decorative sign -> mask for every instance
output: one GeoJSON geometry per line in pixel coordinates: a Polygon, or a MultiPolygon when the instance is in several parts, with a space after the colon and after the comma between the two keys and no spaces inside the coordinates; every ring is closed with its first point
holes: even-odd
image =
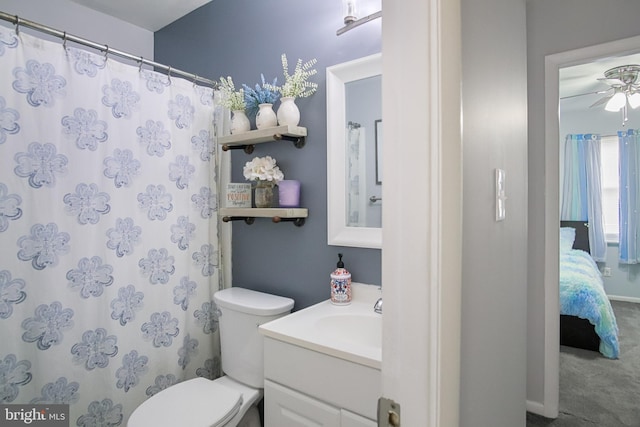
{"type": "Polygon", "coordinates": [[[226,202],[226,208],[251,208],[252,204],[251,191],[251,183],[227,183],[226,202]]]}

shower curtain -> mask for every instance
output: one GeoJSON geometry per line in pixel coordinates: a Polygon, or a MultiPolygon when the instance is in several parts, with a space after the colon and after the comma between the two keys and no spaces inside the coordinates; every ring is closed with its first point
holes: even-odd
{"type": "Polygon", "coordinates": [[[215,130],[222,111],[213,104],[213,89],[196,86],[191,82],[118,62],[98,52],[85,51],[0,27],[0,404],[70,404],[70,426],[124,426],[131,412],[148,397],[180,381],[197,376],[212,378],[220,376],[220,367],[217,312],[211,295],[222,286],[218,248],[215,130]]]}
{"type": "Polygon", "coordinates": [[[347,221],[347,226],[352,227],[366,226],[366,194],[365,131],[364,127],[357,123],[349,122],[346,131],[346,156],[347,178],[346,199],[347,209],[346,215],[347,221]]]}

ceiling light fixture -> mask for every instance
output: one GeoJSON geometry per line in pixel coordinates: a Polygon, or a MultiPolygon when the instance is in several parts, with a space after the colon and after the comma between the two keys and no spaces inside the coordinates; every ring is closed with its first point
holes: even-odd
{"type": "Polygon", "coordinates": [[[378,18],[381,18],[382,14],[382,11],[379,11],[359,19],[357,17],[357,9],[356,0],[342,0],[343,6],[343,13],[344,19],[343,19],[345,26],[337,30],[336,34],[339,36],[344,33],[363,24],[378,18]]]}
{"type": "Polygon", "coordinates": [[[625,65],[609,69],[604,72],[604,78],[598,79],[612,86],[607,92],[611,90],[614,92],[594,102],[590,107],[605,104],[605,110],[613,112],[622,111],[623,117],[623,127],[628,120],[628,107],[634,109],[640,107],[640,83],[639,79],[640,73],[640,65],[625,65]]]}
{"type": "Polygon", "coordinates": [[[357,20],[356,4],[356,0],[343,0],[343,5],[344,25],[348,25],[352,23],[357,20]]]}
{"type": "Polygon", "coordinates": [[[640,92],[635,92],[630,95],[628,95],[627,99],[632,109],[634,109],[640,106],[640,92]]]}
{"type": "Polygon", "coordinates": [[[623,108],[627,102],[627,98],[625,94],[620,87],[614,87],[614,93],[607,102],[605,106],[605,110],[612,112],[616,112],[623,108]]]}

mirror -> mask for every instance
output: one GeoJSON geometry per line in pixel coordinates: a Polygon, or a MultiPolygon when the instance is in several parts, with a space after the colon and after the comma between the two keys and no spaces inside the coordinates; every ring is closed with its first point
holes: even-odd
{"type": "Polygon", "coordinates": [[[329,67],[326,71],[327,87],[327,170],[328,245],[374,248],[382,248],[382,158],[380,154],[382,146],[382,109],[381,100],[382,58],[380,53],[329,67]]]}

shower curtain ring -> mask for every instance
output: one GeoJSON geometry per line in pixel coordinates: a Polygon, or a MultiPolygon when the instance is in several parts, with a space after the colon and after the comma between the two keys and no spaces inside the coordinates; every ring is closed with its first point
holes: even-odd
{"type": "Polygon", "coordinates": [[[198,74],[194,74],[193,81],[193,86],[194,88],[197,87],[198,74]]]}
{"type": "Polygon", "coordinates": [[[105,62],[108,58],[109,50],[109,46],[107,45],[105,45],[105,52],[104,56],[105,62]]]}
{"type": "Polygon", "coordinates": [[[15,29],[16,35],[19,35],[21,20],[19,16],[17,14],[16,17],[16,24],[15,22],[16,27],[15,29]]]}
{"type": "Polygon", "coordinates": [[[66,31],[64,31],[63,36],[63,49],[66,50],[67,46],[66,48],[67,39],[67,35],[66,31]]]}
{"type": "Polygon", "coordinates": [[[172,67],[170,66],[169,65],[167,74],[169,83],[171,84],[171,73],[172,67]]]}
{"type": "Polygon", "coordinates": [[[142,70],[142,68],[144,61],[144,60],[143,56],[140,56],[139,63],[139,72],[143,71],[142,70]]]}

